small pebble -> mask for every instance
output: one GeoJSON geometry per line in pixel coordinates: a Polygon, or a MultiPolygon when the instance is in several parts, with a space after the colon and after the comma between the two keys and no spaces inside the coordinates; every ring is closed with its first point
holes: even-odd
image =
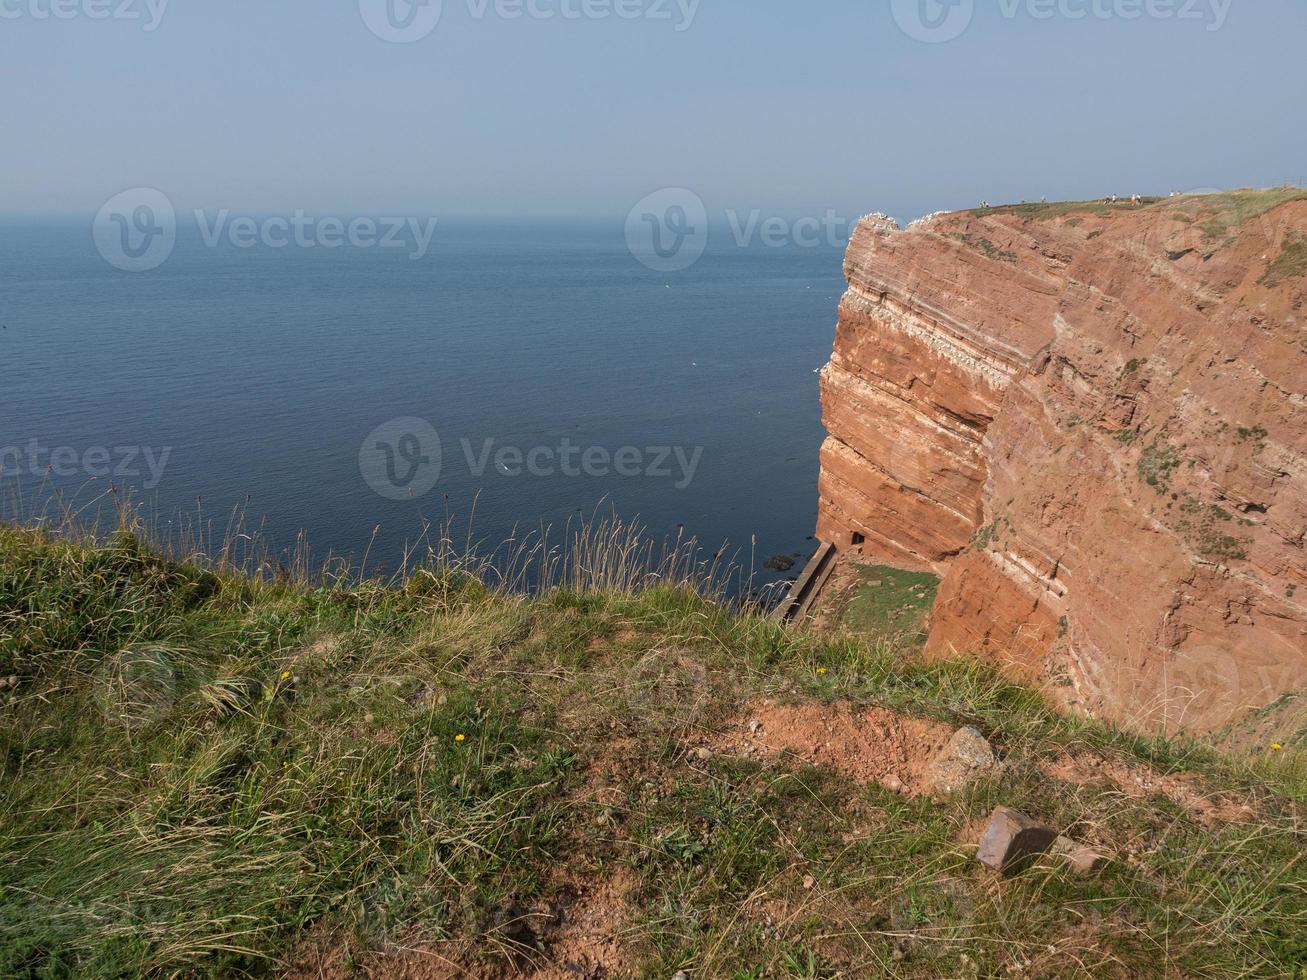
{"type": "Polygon", "coordinates": [[[810,890],[816,885],[816,879],[811,875],[806,875],[803,879],[803,888],[806,890],[810,890]]]}

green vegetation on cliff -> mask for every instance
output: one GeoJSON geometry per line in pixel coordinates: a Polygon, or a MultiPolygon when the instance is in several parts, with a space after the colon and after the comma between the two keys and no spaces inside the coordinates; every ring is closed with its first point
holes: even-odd
{"type": "Polygon", "coordinates": [[[1077,215],[1103,215],[1118,211],[1128,211],[1151,208],[1165,208],[1177,212],[1182,220],[1197,223],[1208,239],[1222,239],[1243,224],[1291,201],[1307,200],[1307,190],[1293,186],[1262,189],[1246,189],[1209,193],[1185,194],[1174,197],[1145,196],[1137,206],[1128,196],[1111,203],[1107,199],[1010,204],[973,209],[971,213],[980,216],[1011,214],[1024,219],[1048,220],[1077,215]]]}
{"type": "Polygon", "coordinates": [[[1140,738],[1052,710],[1040,696],[975,663],[909,661],[865,638],[816,638],[702,597],[682,578],[566,575],[566,586],[528,597],[488,588],[467,563],[440,562],[387,584],[363,580],[273,581],[170,561],[125,532],[95,543],[0,526],[0,760],[0,975],[17,977],[231,975],[592,976],[705,977],[1182,975],[1291,976],[1307,957],[1303,755],[1288,743],[1234,759],[1189,742],[1140,738]],[[939,803],[859,782],[826,765],[730,749],[722,733],[746,731],[759,703],[872,706],[983,731],[1006,761],[1002,771],[939,803]],[[998,802],[1013,805],[1111,854],[1109,866],[1084,878],[1049,860],[1003,880],[974,861],[975,829],[998,802]]]}

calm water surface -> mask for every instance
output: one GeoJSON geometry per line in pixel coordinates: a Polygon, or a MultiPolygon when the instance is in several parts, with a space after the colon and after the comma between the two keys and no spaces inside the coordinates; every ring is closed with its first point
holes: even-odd
{"type": "MultiPolygon", "coordinates": [[[[476,501],[475,537],[498,543],[517,525],[561,521],[604,504],[662,534],[684,529],[705,543],[757,551],[758,557],[807,549],[815,518],[817,455],[822,436],[816,369],[828,358],[842,279],[839,248],[741,247],[716,230],[706,254],[688,271],[658,274],[631,258],[618,223],[569,226],[440,223],[427,255],[415,262],[406,250],[206,247],[196,230],[183,228],[173,257],[151,273],[124,273],[109,266],[94,249],[87,221],[11,219],[0,222],[0,436],[5,504],[49,486],[88,500],[109,480],[96,475],[107,465],[137,471],[122,478],[160,518],[195,512],[197,497],[211,516],[242,507],[283,548],[303,529],[315,549],[359,557],[379,524],[370,559],[392,564],[426,520],[466,519],[476,501]],[[378,494],[360,471],[360,448],[371,432],[396,417],[426,419],[440,436],[440,479],[428,493],[397,500],[378,494]],[[587,467],[556,455],[566,446],[595,450],[587,467]],[[535,476],[512,463],[537,448],[535,476]],[[611,455],[630,446],[619,473],[611,455]],[[44,454],[32,472],[33,439],[44,454]],[[140,447],[133,464],[119,447],[140,447]],[[48,452],[63,447],[55,472],[48,452]],[[663,447],[682,450],[657,463],[663,447]]],[[[404,476],[407,445],[396,444],[395,471],[404,476]]]]}

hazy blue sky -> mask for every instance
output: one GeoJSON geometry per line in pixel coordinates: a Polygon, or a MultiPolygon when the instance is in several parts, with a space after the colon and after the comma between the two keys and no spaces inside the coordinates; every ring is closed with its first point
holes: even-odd
{"type": "MultiPolygon", "coordinates": [[[[699,192],[711,208],[768,209],[797,214],[887,212],[902,217],[989,201],[1159,192],[1292,181],[1307,173],[1307,132],[1303,112],[1307,4],[1299,0],[977,0],[941,7],[939,0],[698,0],[667,0],[586,0],[591,15],[622,3],[633,19],[512,16],[509,0],[446,0],[434,30],[413,44],[386,43],[368,28],[358,0],[170,0],[151,31],[161,0],[0,0],[1,210],[91,212],[125,187],[161,188],[178,207],[283,212],[298,208],[364,213],[621,214],[652,189],[681,185],[699,192]],[[927,44],[907,33],[930,34],[918,4],[955,39],[927,44]],[[138,20],[91,17],[124,5],[138,20]],[[63,3],[67,20],[44,16],[63,3]]],[[[533,0],[539,12],[587,11],[582,0],[533,0]]]]}

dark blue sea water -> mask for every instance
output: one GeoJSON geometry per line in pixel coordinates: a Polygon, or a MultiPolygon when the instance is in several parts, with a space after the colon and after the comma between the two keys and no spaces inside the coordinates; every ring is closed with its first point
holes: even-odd
{"type": "Polygon", "coordinates": [[[84,502],[111,482],[129,486],[160,519],[202,510],[219,521],[241,507],[278,548],[305,531],[316,552],[360,556],[379,524],[369,560],[392,564],[425,521],[466,520],[476,500],[475,537],[495,544],[514,529],[611,507],[662,535],[683,528],[703,542],[768,555],[806,550],[815,517],[820,418],[816,369],[828,358],[842,279],[839,247],[738,247],[729,234],[715,232],[703,258],[687,270],[660,274],[637,262],[626,248],[621,222],[562,225],[440,222],[427,255],[415,262],[407,249],[207,247],[194,227],[183,227],[170,260],[150,272],[123,272],[107,264],[93,245],[90,220],[10,218],[0,223],[0,447],[4,498],[57,489],[84,502]],[[403,423],[366,438],[394,419],[424,419],[439,435],[438,451],[420,431],[406,440],[403,423]],[[435,459],[441,466],[430,492],[403,479],[435,459]],[[393,469],[382,465],[388,439],[393,469]]]}

